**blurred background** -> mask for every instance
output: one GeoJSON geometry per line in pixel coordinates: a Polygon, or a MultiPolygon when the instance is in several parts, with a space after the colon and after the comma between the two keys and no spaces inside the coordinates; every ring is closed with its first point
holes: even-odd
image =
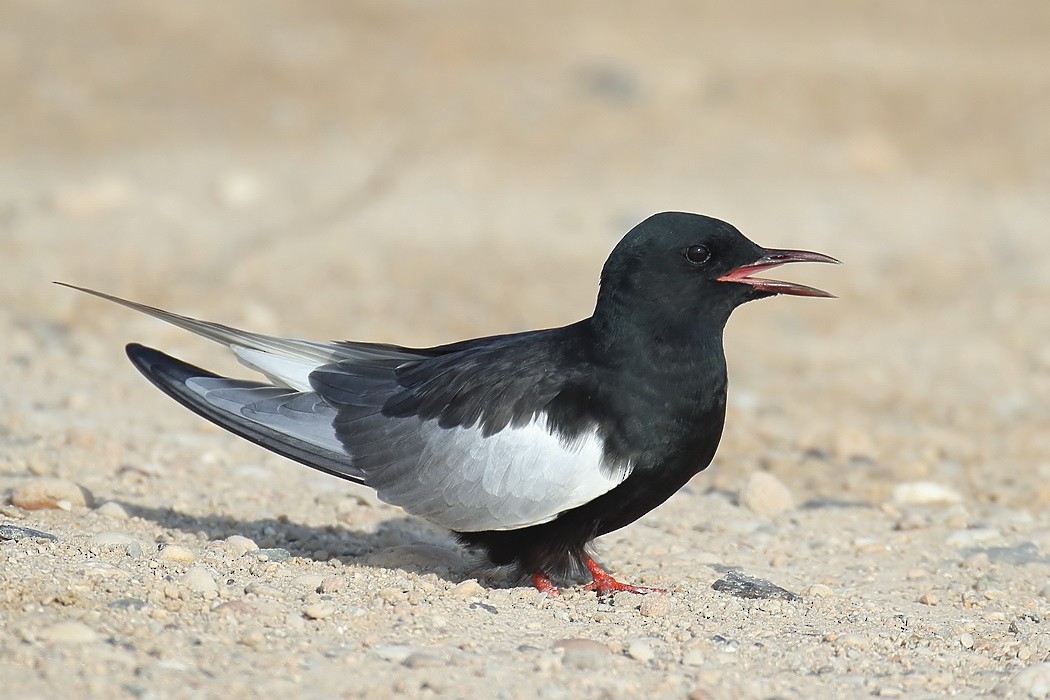
{"type": "Polygon", "coordinates": [[[790,269],[786,276],[837,292],[839,301],[775,299],[740,310],[727,333],[733,399],[724,446],[703,484],[730,485],[752,470],[768,468],[806,497],[875,501],[900,481],[937,480],[983,503],[1042,508],[1050,504],[1050,8],[1045,1],[722,2],[718,1],[503,3],[454,1],[85,3],[9,0],[0,5],[0,280],[5,389],[0,404],[9,449],[15,453],[61,450],[66,473],[135,452],[132,435],[198,426],[197,420],[148,388],[125,362],[120,347],[129,339],[160,344],[201,364],[232,370],[219,348],[48,282],[63,280],[256,331],[321,339],[348,338],[418,345],[571,322],[590,314],[604,256],[630,226],[657,210],[688,210],[725,218],[763,246],[812,248],[845,260],[844,268],[790,269]]]}

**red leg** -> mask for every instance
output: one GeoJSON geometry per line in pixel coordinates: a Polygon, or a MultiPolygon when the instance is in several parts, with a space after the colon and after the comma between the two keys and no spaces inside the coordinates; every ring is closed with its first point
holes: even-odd
{"type": "Polygon", "coordinates": [[[542,571],[537,570],[532,576],[531,583],[539,591],[551,597],[556,597],[560,595],[559,591],[553,584],[549,576],[542,571]]]}
{"type": "Polygon", "coordinates": [[[665,589],[637,586],[622,583],[617,581],[588,555],[584,554],[581,561],[592,575],[592,583],[585,586],[583,590],[595,591],[599,596],[619,592],[626,592],[638,594],[644,594],[652,592],[666,593],[665,589]]]}

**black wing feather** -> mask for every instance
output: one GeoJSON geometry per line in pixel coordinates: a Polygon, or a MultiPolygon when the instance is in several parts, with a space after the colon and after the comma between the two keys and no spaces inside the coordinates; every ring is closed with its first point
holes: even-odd
{"type": "MultiPolygon", "coordinates": [[[[351,474],[347,456],[321,449],[317,445],[299,440],[293,436],[275,431],[235,413],[221,410],[209,403],[199,394],[187,386],[187,381],[196,378],[224,379],[218,375],[167,355],[152,348],[133,343],[126,346],[127,355],[136,368],[159,389],[187,408],[219,426],[269,450],[305,465],[347,480],[363,483],[361,476],[351,474]]],[[[256,382],[242,382],[241,386],[266,388],[270,385],[256,382]]]]}

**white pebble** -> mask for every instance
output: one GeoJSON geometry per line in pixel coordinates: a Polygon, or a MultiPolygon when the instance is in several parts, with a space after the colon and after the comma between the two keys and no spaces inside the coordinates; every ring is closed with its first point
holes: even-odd
{"type": "Polygon", "coordinates": [[[739,496],[742,505],[758,515],[766,517],[772,517],[794,509],[794,504],[791,492],[778,478],[767,472],[755,472],[749,478],[742,489],[739,496]]]}
{"type": "Polygon", "coordinates": [[[87,489],[69,480],[45,477],[33,479],[20,485],[12,491],[10,498],[11,504],[26,510],[61,509],[68,510],[73,507],[90,506],[93,502],[93,497],[87,489]]]}
{"type": "Polygon", "coordinates": [[[466,598],[484,595],[485,589],[474,579],[468,579],[453,587],[449,593],[455,597],[462,598],[466,598]]]}
{"type": "Polygon", "coordinates": [[[191,591],[205,595],[205,597],[214,597],[218,592],[218,585],[209,570],[201,566],[195,566],[188,569],[182,578],[183,584],[191,591]]]}
{"type": "Polygon", "coordinates": [[[309,619],[314,619],[318,620],[327,618],[332,616],[335,611],[333,607],[326,603],[320,602],[305,606],[302,612],[304,616],[309,619]]]}
{"type": "Polygon", "coordinates": [[[247,537],[239,535],[233,535],[225,539],[225,545],[227,550],[231,556],[236,557],[241,556],[249,552],[256,551],[260,548],[253,540],[247,537]]]}
{"type": "Polygon", "coordinates": [[[158,557],[160,560],[185,565],[191,564],[195,561],[195,557],[192,551],[186,547],[172,544],[166,546],[159,552],[158,557]]]}
{"type": "Polygon", "coordinates": [[[833,590],[827,585],[817,583],[809,586],[803,593],[804,597],[821,598],[825,598],[833,596],[834,594],[833,590]]]}
{"type": "Polygon", "coordinates": [[[898,484],[893,491],[893,500],[898,503],[908,505],[948,505],[960,503],[963,499],[958,492],[946,486],[931,482],[920,481],[898,484]]]}
{"type": "Polygon", "coordinates": [[[644,639],[632,639],[627,644],[626,654],[635,660],[645,663],[650,661],[655,657],[655,653],[650,643],[644,639]]]}
{"type": "Polygon", "coordinates": [[[325,579],[321,575],[308,574],[304,574],[297,577],[293,580],[293,584],[310,591],[318,591],[325,579]]]}
{"type": "Polygon", "coordinates": [[[255,595],[274,598],[283,598],[284,594],[278,589],[269,585],[257,582],[251,582],[245,588],[245,593],[251,595],[255,595]]]}
{"type": "Polygon", "coordinates": [[[1028,698],[1041,699],[1050,698],[1050,663],[1041,663],[1022,670],[1013,677],[1013,685],[1019,692],[1027,694],[1028,698]]]}
{"type": "Polygon", "coordinates": [[[850,649],[865,650],[870,647],[870,642],[869,638],[863,635],[854,633],[848,633],[842,635],[837,638],[836,642],[841,648],[850,649]]]}
{"type": "Polygon", "coordinates": [[[695,647],[690,649],[689,649],[683,654],[682,663],[683,665],[696,667],[705,665],[705,658],[701,649],[695,647]]]}
{"type": "Polygon", "coordinates": [[[671,600],[669,595],[660,593],[648,593],[642,601],[639,607],[639,614],[644,617],[662,617],[668,615],[671,610],[671,600]]]}
{"type": "Polygon", "coordinates": [[[99,506],[95,512],[101,516],[111,519],[123,521],[129,519],[129,515],[125,509],[117,502],[109,501],[99,506]]]}

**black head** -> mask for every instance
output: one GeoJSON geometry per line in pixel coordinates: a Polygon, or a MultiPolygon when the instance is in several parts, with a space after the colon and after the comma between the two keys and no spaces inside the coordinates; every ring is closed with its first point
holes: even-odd
{"type": "Polygon", "coordinates": [[[830,257],[805,251],[765,249],[752,242],[731,225],[718,219],[690,213],[666,212],[651,216],[629,231],[611,253],[603,269],[595,316],[612,322],[610,315],[623,317],[618,322],[654,329],[680,329],[686,333],[695,326],[721,329],[734,308],[748,301],[778,294],[829,297],[829,293],[792,283],[754,278],[749,275],[789,262],[839,262],[830,257]]]}

